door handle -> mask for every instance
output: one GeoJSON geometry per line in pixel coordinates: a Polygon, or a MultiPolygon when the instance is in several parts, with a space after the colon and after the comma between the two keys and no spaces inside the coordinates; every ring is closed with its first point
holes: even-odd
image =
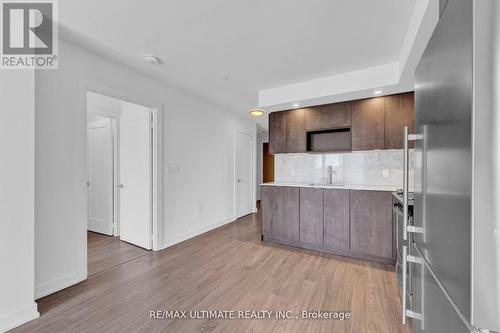
{"type": "Polygon", "coordinates": [[[238,178],[237,181],[239,183],[243,182],[243,180],[238,178]]]}
{"type": "Polygon", "coordinates": [[[122,184],[120,184],[116,187],[119,189],[123,189],[124,187],[124,185],[122,184]]]}
{"type": "Polygon", "coordinates": [[[86,183],[87,186],[90,186],[90,182],[88,180],[86,183]]]}

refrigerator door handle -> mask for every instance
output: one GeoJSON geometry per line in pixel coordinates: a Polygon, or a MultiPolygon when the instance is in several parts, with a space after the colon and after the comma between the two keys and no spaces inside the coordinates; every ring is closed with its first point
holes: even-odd
{"type": "Polygon", "coordinates": [[[402,293],[401,297],[402,297],[401,301],[402,305],[402,324],[406,326],[406,322],[407,298],[407,247],[405,244],[402,248],[402,290],[403,288],[402,293]]]}
{"type": "MultiPolygon", "coordinates": [[[[424,265],[426,270],[430,273],[445,296],[450,303],[457,314],[463,323],[471,333],[481,333],[488,332],[495,333],[495,332],[478,328],[472,325],[461,311],[437,275],[437,274],[429,263],[425,258],[421,250],[416,243],[413,243],[413,248],[418,252],[419,257],[412,256],[408,256],[405,260],[417,262],[424,265]]],[[[416,314],[421,318],[415,318],[421,320],[422,320],[422,316],[420,314],[416,314]]],[[[410,311],[406,312],[407,316],[408,315],[410,311]]]]}
{"type": "Polygon", "coordinates": [[[408,145],[409,141],[415,141],[424,139],[424,134],[408,134],[408,126],[405,126],[403,136],[404,149],[403,164],[403,231],[403,240],[408,240],[408,232],[416,233],[415,232],[421,233],[424,231],[420,228],[416,228],[413,226],[408,226],[408,209],[409,175],[409,147],[408,145]]]}
{"type": "Polygon", "coordinates": [[[406,318],[408,317],[419,320],[422,320],[422,315],[413,311],[414,310],[407,309],[407,271],[408,263],[422,264],[422,259],[408,254],[408,247],[405,245],[402,250],[402,261],[403,259],[402,268],[402,324],[406,326],[406,318]]]}

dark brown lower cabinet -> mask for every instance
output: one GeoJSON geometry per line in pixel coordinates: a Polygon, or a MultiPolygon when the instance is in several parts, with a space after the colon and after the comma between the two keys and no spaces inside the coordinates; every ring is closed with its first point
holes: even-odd
{"type": "Polygon", "coordinates": [[[392,196],[390,192],[360,190],[353,190],[285,187],[273,186],[262,186],[261,197],[262,221],[262,234],[264,239],[279,243],[341,255],[387,263],[394,263],[395,258],[392,213],[392,196]]]}
{"type": "Polygon", "coordinates": [[[350,193],[350,251],[363,255],[374,256],[385,258],[393,258],[393,235],[392,212],[392,196],[390,192],[376,191],[351,190],[350,193]]]}
{"type": "Polygon", "coordinates": [[[307,188],[300,188],[300,242],[315,245],[323,245],[323,189],[307,188]]]}
{"type": "Polygon", "coordinates": [[[324,246],[329,249],[343,251],[349,251],[349,216],[350,212],[349,205],[349,190],[325,189],[323,193],[324,210],[324,246]]]}
{"type": "Polygon", "coordinates": [[[299,208],[300,200],[299,188],[287,187],[263,186],[261,195],[262,215],[262,233],[265,238],[286,241],[299,242],[299,208]]]}
{"type": "Polygon", "coordinates": [[[274,231],[273,224],[273,213],[276,209],[277,201],[273,199],[274,187],[266,186],[261,186],[261,200],[260,204],[261,208],[261,232],[263,237],[268,238],[272,238],[273,232],[274,231]]]}

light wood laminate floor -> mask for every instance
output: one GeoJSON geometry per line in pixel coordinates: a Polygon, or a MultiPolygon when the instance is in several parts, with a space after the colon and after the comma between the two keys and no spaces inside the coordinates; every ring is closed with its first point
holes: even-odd
{"type": "Polygon", "coordinates": [[[90,276],[137,258],[149,252],[144,249],[120,240],[119,237],[108,236],[92,232],[87,232],[88,274],[90,276]]]}
{"type": "Polygon", "coordinates": [[[160,252],[151,252],[93,275],[86,281],[39,300],[38,304],[41,317],[18,328],[13,332],[240,332],[244,331],[263,332],[322,332],[389,333],[411,332],[410,328],[400,326],[400,311],[399,288],[391,267],[367,262],[260,242],[260,214],[252,214],[235,222],[160,252]],[[303,310],[350,311],[352,318],[344,321],[328,320],[216,320],[157,320],[148,318],[150,310],[289,310],[298,313],[303,310]]]}

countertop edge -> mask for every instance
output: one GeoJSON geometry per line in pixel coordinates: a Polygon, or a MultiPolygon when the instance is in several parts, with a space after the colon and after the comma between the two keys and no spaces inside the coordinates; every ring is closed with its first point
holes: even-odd
{"type": "Polygon", "coordinates": [[[309,188],[326,189],[334,189],[357,190],[362,190],[381,191],[392,192],[397,191],[398,187],[390,186],[365,185],[348,184],[336,186],[334,185],[331,186],[327,185],[315,185],[300,183],[261,183],[260,186],[264,186],[287,187],[309,188]]]}

